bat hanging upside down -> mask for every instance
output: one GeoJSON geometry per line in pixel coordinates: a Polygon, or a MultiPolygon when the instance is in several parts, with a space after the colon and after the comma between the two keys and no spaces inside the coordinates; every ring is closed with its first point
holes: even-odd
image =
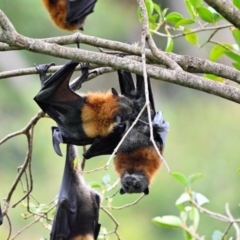
{"type": "MultiPolygon", "coordinates": [[[[114,161],[115,168],[121,179],[121,187],[120,192],[121,194],[128,193],[139,193],[143,192],[148,195],[149,191],[149,187],[157,171],[160,167],[162,162],[153,144],[150,140],[150,127],[148,121],[148,115],[147,110],[145,110],[135,126],[133,128],[127,136],[117,151],[114,161]]],[[[132,101],[132,106],[134,110],[124,122],[127,122],[126,126],[130,126],[136,118],[139,113],[142,109],[146,102],[144,80],[142,76],[136,75],[136,88],[132,76],[129,72],[119,70],[118,75],[121,92],[127,98],[132,101]]],[[[164,120],[162,112],[156,112],[155,109],[153,96],[149,79],[147,79],[148,83],[149,98],[151,105],[151,115],[153,130],[153,135],[156,145],[162,155],[165,144],[166,136],[170,125],[164,120]]],[[[124,132],[117,133],[116,130],[107,139],[102,139],[101,143],[97,144],[92,144],[90,148],[83,154],[86,159],[103,154],[103,152],[99,152],[99,149],[103,149],[106,145],[110,148],[108,150],[112,153],[117,146],[119,141],[114,141],[114,139],[120,136],[120,141],[123,136],[127,128],[126,128],[124,132]]]]}
{"type": "Polygon", "coordinates": [[[98,223],[99,215],[100,202],[100,198],[99,194],[88,187],[85,182],[82,175],[78,172],[79,170],[74,168],[74,161],[77,157],[77,153],[76,148],[74,145],[67,144],[67,149],[64,172],[62,182],[58,199],[57,209],[53,223],[50,238],[50,240],[96,240],[98,236],[100,228],[100,224],[98,223]]]}
{"type": "MultiPolygon", "coordinates": [[[[137,123],[126,137],[122,144],[119,148],[114,159],[115,168],[121,179],[122,188],[120,190],[120,194],[129,193],[138,193],[143,192],[148,195],[149,191],[149,186],[151,183],[155,174],[160,167],[162,162],[153,144],[150,139],[150,128],[148,120],[147,108],[141,116],[137,123]]],[[[143,77],[138,75],[136,77],[136,89],[131,74],[127,72],[119,70],[118,73],[121,92],[123,94],[133,101],[134,107],[137,111],[138,114],[146,103],[145,92],[145,86],[143,77]]],[[[161,154],[163,153],[166,137],[169,127],[169,125],[163,118],[162,112],[156,112],[155,109],[153,96],[149,79],[147,79],[148,85],[149,98],[151,105],[151,115],[153,130],[153,134],[154,140],[161,154]]]]}
{"type": "Polygon", "coordinates": [[[83,31],[83,27],[82,27],[87,16],[88,15],[93,12],[94,7],[97,0],[42,0],[44,5],[49,13],[51,18],[56,25],[60,28],[71,31],[79,29],[83,31]]]}
{"type": "Polygon", "coordinates": [[[77,89],[86,78],[88,74],[83,70],[83,76],[74,85],[74,87],[69,86],[69,82],[72,74],[79,63],[71,61],[68,61],[62,68],[52,75],[48,76],[46,74],[47,70],[52,64],[46,64],[37,66],[42,84],[40,92],[36,95],[34,99],[44,112],[48,114],[51,118],[57,122],[58,127],[52,127],[53,147],[58,155],[62,155],[59,145],[61,143],[66,143],[83,146],[84,145],[93,144],[95,156],[103,154],[112,154],[112,145],[108,146],[106,143],[117,144],[121,138],[121,134],[125,129],[125,121],[133,114],[134,110],[131,100],[126,97],[119,95],[115,89],[106,93],[97,92],[78,95],[71,88],[77,89]],[[96,148],[98,152],[96,154],[96,148]]]}

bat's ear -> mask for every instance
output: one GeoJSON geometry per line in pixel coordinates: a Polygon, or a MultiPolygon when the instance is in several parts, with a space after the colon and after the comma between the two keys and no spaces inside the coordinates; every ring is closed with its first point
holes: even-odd
{"type": "Polygon", "coordinates": [[[126,193],[122,187],[120,190],[120,194],[122,195],[126,193]]]}
{"type": "Polygon", "coordinates": [[[113,95],[118,97],[119,95],[117,91],[115,90],[117,89],[112,88],[112,91],[113,95]]]}
{"type": "Polygon", "coordinates": [[[147,188],[144,190],[144,194],[147,195],[149,194],[149,188],[147,188]]]}
{"type": "Polygon", "coordinates": [[[122,123],[122,119],[121,116],[117,115],[114,117],[114,121],[118,124],[122,123]]]}

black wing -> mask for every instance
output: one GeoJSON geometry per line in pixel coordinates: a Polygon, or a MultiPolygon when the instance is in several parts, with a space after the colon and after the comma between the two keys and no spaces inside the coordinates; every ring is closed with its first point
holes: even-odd
{"type": "Polygon", "coordinates": [[[83,22],[87,15],[93,12],[94,7],[97,0],[67,0],[68,2],[68,8],[66,22],[69,23],[74,24],[74,25],[83,23],[83,22]]]}
{"type": "Polygon", "coordinates": [[[85,237],[83,236],[89,235],[93,236],[93,239],[97,239],[98,233],[99,235],[100,225],[98,222],[99,215],[100,199],[99,195],[90,189],[86,184],[82,176],[74,169],[73,164],[74,159],[77,157],[75,146],[67,144],[67,148],[66,159],[63,177],[60,191],[58,199],[58,203],[57,210],[52,227],[51,235],[50,236],[50,240],[56,240],[61,237],[61,239],[65,240],[78,238],[81,239],[85,237]]]}
{"type": "MultiPolygon", "coordinates": [[[[141,96],[142,98],[143,96],[144,100],[146,99],[145,96],[145,85],[143,76],[137,75],[136,74],[136,79],[137,91],[141,96]]],[[[149,100],[151,105],[151,108],[154,112],[155,114],[155,108],[154,99],[151,86],[150,81],[149,77],[148,79],[147,77],[147,83],[149,96],[149,100]]]]}
{"type": "MultiPolygon", "coordinates": [[[[57,154],[61,155],[59,144],[60,142],[67,143],[78,145],[85,145],[93,143],[93,139],[88,138],[82,128],[81,115],[81,108],[84,106],[85,98],[75,93],[69,86],[69,82],[72,75],[76,67],[80,63],[69,61],[60,69],[54,74],[48,77],[44,76],[47,70],[44,64],[36,68],[39,70],[42,83],[42,87],[39,93],[35,97],[34,99],[44,112],[48,114],[51,118],[57,122],[58,128],[55,127],[53,130],[53,145],[55,150],[57,154]]],[[[86,79],[81,77],[78,83],[80,85],[86,79]]]]}
{"type": "Polygon", "coordinates": [[[110,133],[107,137],[95,139],[93,143],[91,145],[83,154],[84,158],[89,159],[96,156],[104,155],[108,155],[112,154],[114,150],[117,146],[118,144],[121,140],[126,128],[126,125],[124,124],[120,124],[122,125],[119,125],[114,129],[112,133],[110,133]]]}

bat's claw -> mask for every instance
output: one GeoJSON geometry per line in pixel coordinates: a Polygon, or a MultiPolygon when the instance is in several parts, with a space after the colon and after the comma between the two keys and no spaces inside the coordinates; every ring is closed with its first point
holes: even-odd
{"type": "Polygon", "coordinates": [[[55,63],[51,62],[53,63],[47,64],[42,64],[38,65],[34,64],[35,67],[40,77],[42,85],[43,83],[44,85],[44,82],[52,75],[47,75],[47,73],[48,69],[52,66],[55,66],[55,63]]]}
{"type": "Polygon", "coordinates": [[[82,73],[81,77],[80,77],[75,81],[73,81],[75,82],[70,85],[72,86],[70,86],[73,91],[75,91],[81,88],[81,84],[88,78],[89,74],[89,63],[80,63],[82,73]]]}
{"type": "Polygon", "coordinates": [[[56,153],[60,156],[62,156],[62,153],[60,147],[60,143],[64,142],[63,141],[62,135],[61,132],[58,127],[52,127],[52,139],[53,147],[56,153]]]}
{"type": "MultiPolygon", "coordinates": [[[[80,35],[78,34],[76,38],[76,40],[77,48],[80,49],[80,35]]],[[[83,31],[84,30],[83,27],[78,28],[83,31]]]]}

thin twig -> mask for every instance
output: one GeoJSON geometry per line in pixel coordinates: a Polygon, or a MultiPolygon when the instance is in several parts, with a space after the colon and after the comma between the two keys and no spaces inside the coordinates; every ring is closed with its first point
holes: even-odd
{"type": "Polygon", "coordinates": [[[229,208],[229,204],[227,202],[225,207],[226,209],[226,213],[228,217],[232,220],[232,223],[236,233],[236,239],[240,239],[240,230],[238,224],[237,224],[235,219],[233,217],[231,213],[229,208]]]}
{"type": "Polygon", "coordinates": [[[9,233],[7,239],[8,240],[10,239],[12,232],[12,226],[10,218],[9,218],[8,214],[5,214],[5,216],[8,222],[9,226],[9,233]]]}
{"type": "Polygon", "coordinates": [[[38,222],[40,218],[41,217],[37,217],[37,219],[27,225],[19,231],[17,232],[15,236],[10,240],[12,240],[16,239],[17,235],[18,236],[24,231],[30,227],[34,224],[38,222]]]}
{"type": "Polygon", "coordinates": [[[113,210],[119,210],[130,207],[137,204],[142,198],[146,196],[145,194],[141,194],[139,198],[138,198],[134,201],[131,203],[126,204],[122,206],[117,207],[111,206],[102,206],[105,208],[113,210]]]}
{"type": "MultiPolygon", "coordinates": [[[[149,33],[148,19],[147,12],[144,0],[138,0],[139,5],[141,10],[143,20],[142,23],[142,29],[141,46],[142,56],[143,74],[145,86],[145,96],[147,109],[148,115],[148,119],[150,130],[150,139],[153,144],[156,151],[159,157],[164,163],[169,173],[171,172],[169,167],[167,163],[161,154],[155,142],[153,134],[152,119],[151,114],[151,110],[149,98],[149,92],[147,79],[146,60],[145,48],[146,40],[146,36],[149,40],[150,45],[151,44],[154,49],[151,51],[157,51],[157,49],[153,40],[150,34],[149,33]]],[[[172,59],[169,63],[168,59],[165,60],[170,64],[171,64],[172,68],[177,69],[181,69],[172,59]]],[[[159,54],[158,52],[155,54],[159,54]]]]}
{"type": "Polygon", "coordinates": [[[230,24],[226,24],[224,25],[217,26],[211,27],[199,27],[191,30],[191,32],[182,33],[174,35],[170,35],[161,33],[155,30],[151,30],[150,28],[150,31],[157,35],[161,36],[162,37],[166,37],[166,38],[170,37],[174,39],[175,38],[181,37],[194,33],[202,32],[207,31],[215,30],[219,30],[232,27],[234,25],[230,24]]]}
{"type": "Polygon", "coordinates": [[[112,220],[115,224],[116,228],[115,226],[115,230],[104,234],[102,235],[108,235],[114,233],[115,233],[118,239],[118,240],[122,240],[121,239],[117,231],[119,226],[119,224],[112,214],[107,210],[103,207],[100,208],[112,219],[112,220]]]}

